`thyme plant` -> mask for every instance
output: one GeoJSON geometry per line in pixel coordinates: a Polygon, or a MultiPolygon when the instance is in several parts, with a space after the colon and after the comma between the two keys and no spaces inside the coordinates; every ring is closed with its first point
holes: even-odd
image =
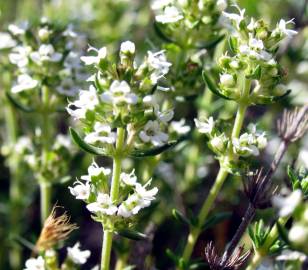
{"type": "Polygon", "coordinates": [[[136,223],[136,216],[141,209],[150,206],[158,191],[157,187],[151,188],[151,178],[145,183],[139,182],[133,170],[128,172],[122,170],[122,161],[128,157],[141,157],[160,153],[168,147],[168,136],[167,132],[168,123],[173,117],[172,107],[162,110],[160,106],[159,80],[168,73],[171,64],[167,60],[163,51],[155,52],[149,51],[142,62],[138,64],[135,60],[135,44],[130,41],[121,42],[119,59],[114,62],[106,47],[98,49],[90,46],[89,50],[94,55],[81,57],[82,62],[95,68],[95,72],[88,80],[91,84],[88,90],[80,90],[79,99],[69,103],[67,110],[75,119],[80,121],[85,134],[82,139],[72,128],[71,133],[76,143],[84,150],[93,154],[108,156],[113,160],[112,169],[102,167],[93,162],[88,169],[88,174],[81,177],[70,189],[71,193],[78,199],[85,201],[88,209],[92,214],[94,220],[101,223],[104,231],[101,261],[101,269],[110,269],[110,259],[114,232],[138,237],[139,233],[125,230],[136,223]]]}

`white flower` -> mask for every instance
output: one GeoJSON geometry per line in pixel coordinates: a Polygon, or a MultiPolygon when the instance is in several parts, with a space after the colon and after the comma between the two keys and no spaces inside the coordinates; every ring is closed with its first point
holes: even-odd
{"type": "Polygon", "coordinates": [[[158,120],[165,124],[166,124],[172,119],[174,115],[174,112],[171,108],[171,110],[167,110],[162,112],[158,110],[158,108],[154,110],[154,112],[158,120]]]}
{"type": "Polygon", "coordinates": [[[108,194],[103,193],[99,193],[97,197],[96,202],[91,203],[87,205],[87,209],[91,212],[98,213],[100,213],[108,215],[113,215],[117,212],[118,208],[114,205],[112,203],[111,199],[108,194]]]}
{"type": "Polygon", "coordinates": [[[150,142],[155,146],[160,146],[167,142],[169,137],[168,136],[167,134],[161,131],[159,122],[157,121],[155,121],[149,120],[146,124],[144,128],[139,134],[139,136],[142,141],[146,143],[150,142]]]}
{"type": "Polygon", "coordinates": [[[137,183],[136,186],[136,194],[143,200],[150,201],[155,200],[155,196],[157,193],[159,188],[155,187],[149,190],[145,190],[147,189],[145,188],[147,184],[144,186],[140,185],[142,184],[137,183]]]}
{"type": "Polygon", "coordinates": [[[150,77],[152,84],[156,84],[158,80],[162,78],[163,76],[169,72],[169,69],[172,64],[169,62],[168,62],[166,57],[164,51],[161,51],[154,53],[150,51],[148,51],[147,61],[146,59],[146,61],[152,73],[150,76],[150,77]]]}
{"type": "Polygon", "coordinates": [[[135,186],[137,182],[137,178],[135,174],[135,173],[134,169],[130,174],[125,173],[121,173],[120,178],[123,183],[128,186],[135,186]]]}
{"type": "Polygon", "coordinates": [[[28,149],[30,152],[33,148],[32,142],[29,137],[24,136],[20,136],[18,139],[18,140],[14,146],[14,149],[16,153],[21,154],[27,151],[28,149]]]}
{"type": "Polygon", "coordinates": [[[22,74],[18,76],[17,80],[17,84],[12,87],[12,93],[17,93],[21,92],[25,90],[29,90],[34,88],[38,86],[38,81],[33,79],[27,74],[22,74]]]}
{"type": "Polygon", "coordinates": [[[266,135],[264,131],[262,134],[257,137],[257,144],[259,149],[264,149],[266,147],[267,143],[267,138],[264,136],[266,135]]]}
{"type": "Polygon", "coordinates": [[[54,148],[60,147],[62,146],[68,149],[70,149],[72,145],[70,138],[70,136],[62,134],[58,134],[55,139],[55,143],[54,148]]]}
{"type": "Polygon", "coordinates": [[[124,41],[126,42],[122,42],[120,48],[120,52],[124,54],[134,54],[135,52],[135,44],[133,42],[129,41],[124,41]]]}
{"type": "Polygon", "coordinates": [[[10,34],[4,32],[0,32],[0,41],[1,39],[0,46],[0,50],[10,48],[15,47],[17,43],[16,42],[11,36],[10,34]]]}
{"type": "Polygon", "coordinates": [[[304,262],[307,257],[305,254],[297,251],[285,250],[283,250],[281,254],[282,255],[277,256],[276,259],[278,261],[292,261],[297,260],[303,262],[304,262]]]}
{"type": "Polygon", "coordinates": [[[302,194],[300,190],[296,190],[286,197],[278,196],[274,196],[272,200],[272,202],[273,206],[277,208],[279,211],[278,213],[280,217],[285,217],[291,215],[299,204],[301,203],[302,198],[302,194]]]}
{"type": "Polygon", "coordinates": [[[162,9],[170,4],[171,4],[175,1],[173,0],[154,0],[151,6],[151,7],[153,10],[157,10],[162,9]]]}
{"type": "Polygon", "coordinates": [[[45,262],[42,256],[37,257],[39,258],[31,258],[27,260],[25,264],[26,268],[23,270],[45,270],[45,262]]]}
{"type": "Polygon", "coordinates": [[[78,242],[72,247],[68,247],[67,250],[67,254],[68,258],[69,258],[76,264],[81,265],[86,263],[91,254],[92,253],[88,250],[81,250],[80,247],[80,243],[78,242]]]}
{"type": "Polygon", "coordinates": [[[226,0],[218,0],[216,3],[216,7],[218,11],[223,11],[227,8],[227,4],[226,0]]]}
{"type": "Polygon", "coordinates": [[[11,63],[16,65],[20,68],[22,68],[26,66],[29,62],[28,57],[31,51],[31,49],[30,47],[18,46],[12,49],[12,53],[9,54],[9,59],[11,63]]]}
{"type": "Polygon", "coordinates": [[[105,92],[100,96],[102,101],[106,103],[117,105],[130,104],[136,104],[138,99],[137,95],[133,93],[131,93],[131,89],[129,85],[126,81],[121,81],[115,80],[111,85],[109,91],[105,92]]]}
{"type": "Polygon", "coordinates": [[[99,167],[97,163],[93,161],[91,165],[88,168],[88,175],[85,175],[81,176],[81,179],[87,181],[91,181],[92,177],[96,177],[100,175],[101,173],[105,176],[107,176],[111,174],[111,170],[109,168],[99,167]]]}
{"type": "Polygon", "coordinates": [[[294,19],[287,21],[281,19],[278,24],[277,27],[273,32],[274,32],[273,35],[275,35],[277,33],[283,34],[285,36],[290,38],[298,33],[297,31],[289,29],[287,29],[287,25],[291,23],[295,23],[293,21],[294,19]]]}
{"type": "Polygon", "coordinates": [[[39,50],[31,53],[30,56],[31,60],[35,62],[36,64],[40,65],[44,62],[59,62],[62,58],[62,54],[57,52],[55,52],[54,47],[50,44],[42,44],[41,46],[40,44],[39,50]]]}
{"type": "Polygon", "coordinates": [[[175,131],[177,133],[181,135],[187,134],[191,129],[192,128],[188,125],[185,125],[185,119],[183,118],[179,121],[173,121],[169,124],[171,125],[171,129],[175,131]]]}
{"type": "Polygon", "coordinates": [[[89,198],[91,189],[90,184],[87,182],[84,184],[79,181],[76,181],[73,187],[69,187],[69,189],[72,195],[76,197],[76,199],[83,200],[87,200],[89,198]]]}
{"type": "Polygon", "coordinates": [[[97,65],[99,64],[101,60],[106,59],[107,55],[107,48],[105,47],[100,48],[99,50],[91,46],[90,45],[88,51],[95,51],[97,54],[97,56],[84,56],[80,57],[81,61],[82,61],[86,64],[84,65],[93,65],[93,64],[97,65]]]}
{"type": "Polygon", "coordinates": [[[227,87],[231,87],[234,86],[235,82],[235,81],[232,75],[228,74],[221,74],[220,77],[220,82],[223,86],[227,87]]]}
{"type": "Polygon", "coordinates": [[[155,200],[155,195],[157,194],[158,190],[156,187],[149,190],[145,188],[147,184],[144,186],[138,183],[136,185],[135,193],[130,196],[119,206],[117,214],[126,218],[130,217],[130,216],[138,214],[139,211],[144,208],[149,206],[150,205],[152,200],[155,200]]]}
{"type": "Polygon", "coordinates": [[[174,6],[168,6],[164,8],[163,14],[159,15],[156,15],[155,20],[156,18],[156,21],[164,24],[169,23],[173,23],[178,22],[178,21],[183,19],[184,18],[183,16],[178,9],[174,6]]]}
{"type": "Polygon", "coordinates": [[[21,35],[25,34],[25,32],[28,28],[28,22],[24,22],[19,25],[11,24],[8,26],[8,29],[12,34],[18,36],[16,35],[21,35]]]}
{"type": "Polygon", "coordinates": [[[110,144],[114,144],[116,140],[116,133],[111,131],[111,127],[109,125],[100,123],[101,122],[96,122],[94,126],[94,131],[86,135],[85,140],[87,143],[92,144],[98,142],[110,144]]]}
{"type": "Polygon", "coordinates": [[[199,132],[202,133],[208,134],[212,133],[213,130],[215,125],[215,121],[214,121],[213,117],[208,118],[210,119],[205,120],[205,122],[201,121],[197,119],[194,119],[195,123],[196,126],[199,132]]]}
{"type": "Polygon", "coordinates": [[[262,40],[258,39],[257,39],[250,37],[249,42],[249,46],[254,49],[261,50],[264,48],[264,45],[262,40]]]}
{"type": "Polygon", "coordinates": [[[81,119],[85,118],[85,117],[87,110],[94,110],[95,106],[99,104],[99,101],[97,96],[95,87],[92,84],[89,89],[90,90],[81,90],[79,93],[79,99],[71,103],[70,102],[67,108],[66,108],[69,114],[70,114],[77,119],[81,119]],[[76,107],[72,110],[71,107],[76,107]]]}
{"type": "Polygon", "coordinates": [[[234,22],[237,28],[239,29],[239,26],[242,20],[244,20],[245,9],[241,10],[237,7],[238,10],[240,14],[232,13],[230,13],[222,12],[223,16],[228,19],[234,22]]]}

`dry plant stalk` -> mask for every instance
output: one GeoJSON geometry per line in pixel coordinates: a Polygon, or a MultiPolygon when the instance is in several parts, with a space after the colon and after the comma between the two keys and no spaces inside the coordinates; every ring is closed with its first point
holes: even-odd
{"type": "Polygon", "coordinates": [[[65,211],[62,215],[57,216],[56,210],[59,206],[55,205],[52,210],[50,214],[44,223],[43,227],[40,234],[39,238],[35,246],[35,251],[37,252],[41,251],[45,251],[53,247],[61,241],[67,239],[69,234],[79,227],[74,223],[70,224],[70,218],[65,211]]]}

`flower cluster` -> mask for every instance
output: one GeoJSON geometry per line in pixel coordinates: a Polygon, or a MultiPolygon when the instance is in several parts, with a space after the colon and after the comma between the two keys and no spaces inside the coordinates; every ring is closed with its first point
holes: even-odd
{"type": "Polygon", "coordinates": [[[129,218],[137,214],[142,209],[149,206],[154,199],[158,191],[157,187],[148,190],[147,187],[151,181],[149,181],[144,185],[139,184],[134,171],[127,173],[122,172],[120,176],[120,193],[121,195],[117,201],[112,201],[109,195],[109,183],[111,174],[111,170],[108,168],[100,167],[94,162],[88,167],[88,174],[80,177],[80,180],[77,180],[72,187],[69,187],[71,194],[74,195],[77,199],[85,201],[87,204],[87,209],[91,212],[95,214],[95,219],[100,221],[106,224],[106,220],[112,216],[114,220],[117,219],[120,223],[123,217],[129,218]]]}
{"type": "Polygon", "coordinates": [[[163,50],[155,53],[150,51],[139,66],[135,61],[135,44],[129,41],[121,43],[119,64],[113,65],[106,47],[99,49],[90,47],[89,50],[93,55],[80,57],[85,64],[96,68],[96,73],[88,79],[91,84],[88,90],[81,90],[79,93],[79,99],[69,103],[67,110],[74,118],[80,120],[85,127],[86,135],[84,139],[86,143],[104,148],[108,155],[112,155],[117,136],[113,130],[117,127],[126,127],[127,133],[127,140],[126,151],[130,151],[133,146],[147,145],[160,146],[166,143],[169,137],[167,133],[168,123],[173,117],[173,110],[169,107],[173,105],[169,103],[168,108],[162,111],[160,108],[161,97],[162,93],[170,89],[158,86],[160,80],[167,74],[171,65],[167,60],[163,50]]]}
{"type": "MultiPolygon", "coordinates": [[[[54,269],[58,269],[58,262],[57,253],[52,249],[46,251],[43,255],[41,255],[36,258],[31,258],[27,260],[25,264],[26,268],[23,270],[41,270],[54,269]]],[[[70,269],[72,270],[86,263],[91,254],[90,250],[81,250],[79,241],[72,247],[67,247],[67,255],[64,261],[61,266],[61,269],[70,269]]]]}
{"type": "Polygon", "coordinates": [[[181,45],[186,47],[197,46],[202,46],[202,43],[211,41],[217,38],[221,29],[221,25],[219,23],[221,12],[225,10],[228,4],[226,0],[184,0],[180,1],[174,0],[170,0],[166,1],[162,0],[154,0],[152,4],[152,8],[156,13],[155,19],[157,23],[161,24],[161,26],[166,35],[181,45]]]}
{"type": "Polygon", "coordinates": [[[285,72],[281,66],[277,62],[275,58],[275,54],[279,48],[281,41],[287,38],[294,36],[297,32],[293,30],[287,29],[287,26],[292,23],[292,20],[287,22],[281,19],[275,29],[270,30],[269,26],[261,19],[256,21],[252,18],[249,23],[245,15],[245,10],[239,10],[239,14],[223,12],[224,22],[231,31],[231,35],[229,39],[230,50],[235,54],[231,56],[227,53],[218,59],[218,64],[222,71],[220,75],[219,89],[217,90],[223,95],[230,99],[238,100],[245,99],[252,104],[258,104],[269,103],[275,99],[275,97],[285,94],[287,89],[282,83],[285,72]],[[245,87],[251,87],[243,82],[246,80],[252,83],[253,89],[250,94],[250,89],[248,89],[250,95],[248,97],[243,94],[245,87]]]}
{"type": "Polygon", "coordinates": [[[229,146],[232,145],[233,151],[237,156],[247,157],[252,155],[254,156],[258,156],[260,152],[259,150],[264,149],[267,144],[267,140],[264,132],[260,132],[256,130],[256,126],[254,124],[250,129],[250,133],[244,133],[238,138],[231,138],[227,131],[223,126],[223,124],[215,122],[212,116],[210,118],[203,121],[201,120],[195,119],[195,123],[197,128],[200,133],[204,133],[209,139],[208,145],[216,154],[221,155],[225,154],[229,146]],[[223,130],[223,132],[220,131],[223,130]]]}
{"type": "Polygon", "coordinates": [[[46,18],[42,18],[39,25],[30,25],[28,22],[21,25],[9,25],[7,33],[1,33],[9,38],[6,39],[6,48],[9,48],[9,52],[8,57],[10,64],[14,66],[15,76],[15,82],[11,89],[11,92],[18,95],[20,99],[24,99],[26,103],[39,106],[39,101],[38,99],[41,88],[46,87],[52,90],[53,97],[51,101],[54,106],[66,96],[75,96],[78,90],[77,85],[81,85],[84,80],[86,75],[79,59],[82,54],[83,48],[85,45],[85,37],[73,31],[71,25],[65,28],[50,23],[46,18]],[[33,98],[33,93],[37,93],[37,98],[33,98]]]}

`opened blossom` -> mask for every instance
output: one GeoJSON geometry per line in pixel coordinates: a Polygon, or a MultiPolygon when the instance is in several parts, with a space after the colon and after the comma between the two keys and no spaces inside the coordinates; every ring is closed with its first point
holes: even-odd
{"type": "Polygon", "coordinates": [[[213,117],[210,117],[210,118],[204,121],[199,120],[194,118],[195,124],[199,132],[202,133],[208,134],[212,133],[213,130],[215,125],[215,121],[214,121],[213,117]]]}
{"type": "Polygon", "coordinates": [[[85,183],[85,184],[79,181],[76,181],[73,187],[69,187],[69,189],[72,195],[75,196],[76,199],[83,200],[87,200],[89,198],[91,190],[91,188],[88,182],[85,183]]]}
{"type": "Polygon", "coordinates": [[[46,270],[45,266],[45,262],[42,256],[40,256],[36,258],[31,258],[27,260],[25,264],[26,268],[23,270],[46,270]]]}
{"type": "Polygon", "coordinates": [[[111,170],[109,168],[99,167],[97,163],[93,161],[91,165],[88,168],[88,174],[80,177],[83,180],[91,182],[92,177],[97,177],[102,174],[102,175],[107,176],[111,174],[111,170]]]}
{"type": "Polygon", "coordinates": [[[183,19],[184,18],[183,16],[178,9],[174,6],[167,6],[163,11],[163,13],[159,15],[156,15],[155,20],[156,18],[156,21],[161,23],[164,24],[171,23],[175,23],[183,19]]]}
{"type": "Polygon", "coordinates": [[[111,199],[108,194],[103,193],[99,193],[97,196],[96,202],[91,203],[87,205],[87,209],[91,212],[104,214],[107,215],[113,215],[117,212],[118,208],[112,203],[111,199]]]}
{"type": "Polygon", "coordinates": [[[30,56],[31,60],[37,64],[42,66],[43,62],[59,62],[62,58],[63,55],[62,54],[55,51],[54,47],[50,44],[42,44],[39,48],[39,50],[31,53],[30,56]]]}
{"type": "Polygon", "coordinates": [[[98,95],[97,97],[96,89],[91,85],[89,89],[90,90],[81,90],[79,93],[79,99],[73,102],[69,103],[69,104],[66,109],[67,109],[68,113],[70,114],[77,119],[81,119],[85,118],[87,110],[94,110],[95,106],[99,104],[98,95]]]}
{"type": "Polygon", "coordinates": [[[68,247],[67,250],[67,256],[73,263],[78,265],[82,265],[86,263],[91,254],[92,253],[88,250],[81,250],[80,247],[80,243],[78,242],[72,247],[68,247]]]}
{"type": "Polygon", "coordinates": [[[106,124],[104,124],[97,122],[94,126],[94,131],[86,135],[85,140],[88,143],[92,144],[97,142],[110,144],[114,144],[116,140],[116,133],[112,131],[110,126],[106,124]]]}
{"type": "Polygon", "coordinates": [[[12,87],[12,93],[18,93],[26,90],[30,90],[38,86],[38,81],[32,78],[27,74],[20,74],[17,79],[17,83],[12,87]]]}
{"type": "Polygon", "coordinates": [[[89,51],[93,51],[98,55],[94,56],[83,56],[79,59],[85,63],[85,65],[98,65],[101,61],[107,57],[107,48],[105,47],[103,47],[99,49],[93,48],[95,47],[90,46],[88,50],[89,51]]]}
{"type": "Polygon", "coordinates": [[[160,146],[164,144],[168,141],[169,135],[161,131],[160,125],[158,121],[154,121],[150,120],[151,121],[148,121],[144,128],[139,134],[140,139],[144,142],[147,143],[151,143],[155,146],[160,146]]]}
{"type": "Polygon", "coordinates": [[[104,92],[100,97],[103,102],[112,104],[116,105],[131,104],[136,104],[138,99],[137,95],[131,92],[131,89],[129,85],[126,81],[120,81],[122,82],[115,80],[111,85],[109,91],[104,92]]]}

